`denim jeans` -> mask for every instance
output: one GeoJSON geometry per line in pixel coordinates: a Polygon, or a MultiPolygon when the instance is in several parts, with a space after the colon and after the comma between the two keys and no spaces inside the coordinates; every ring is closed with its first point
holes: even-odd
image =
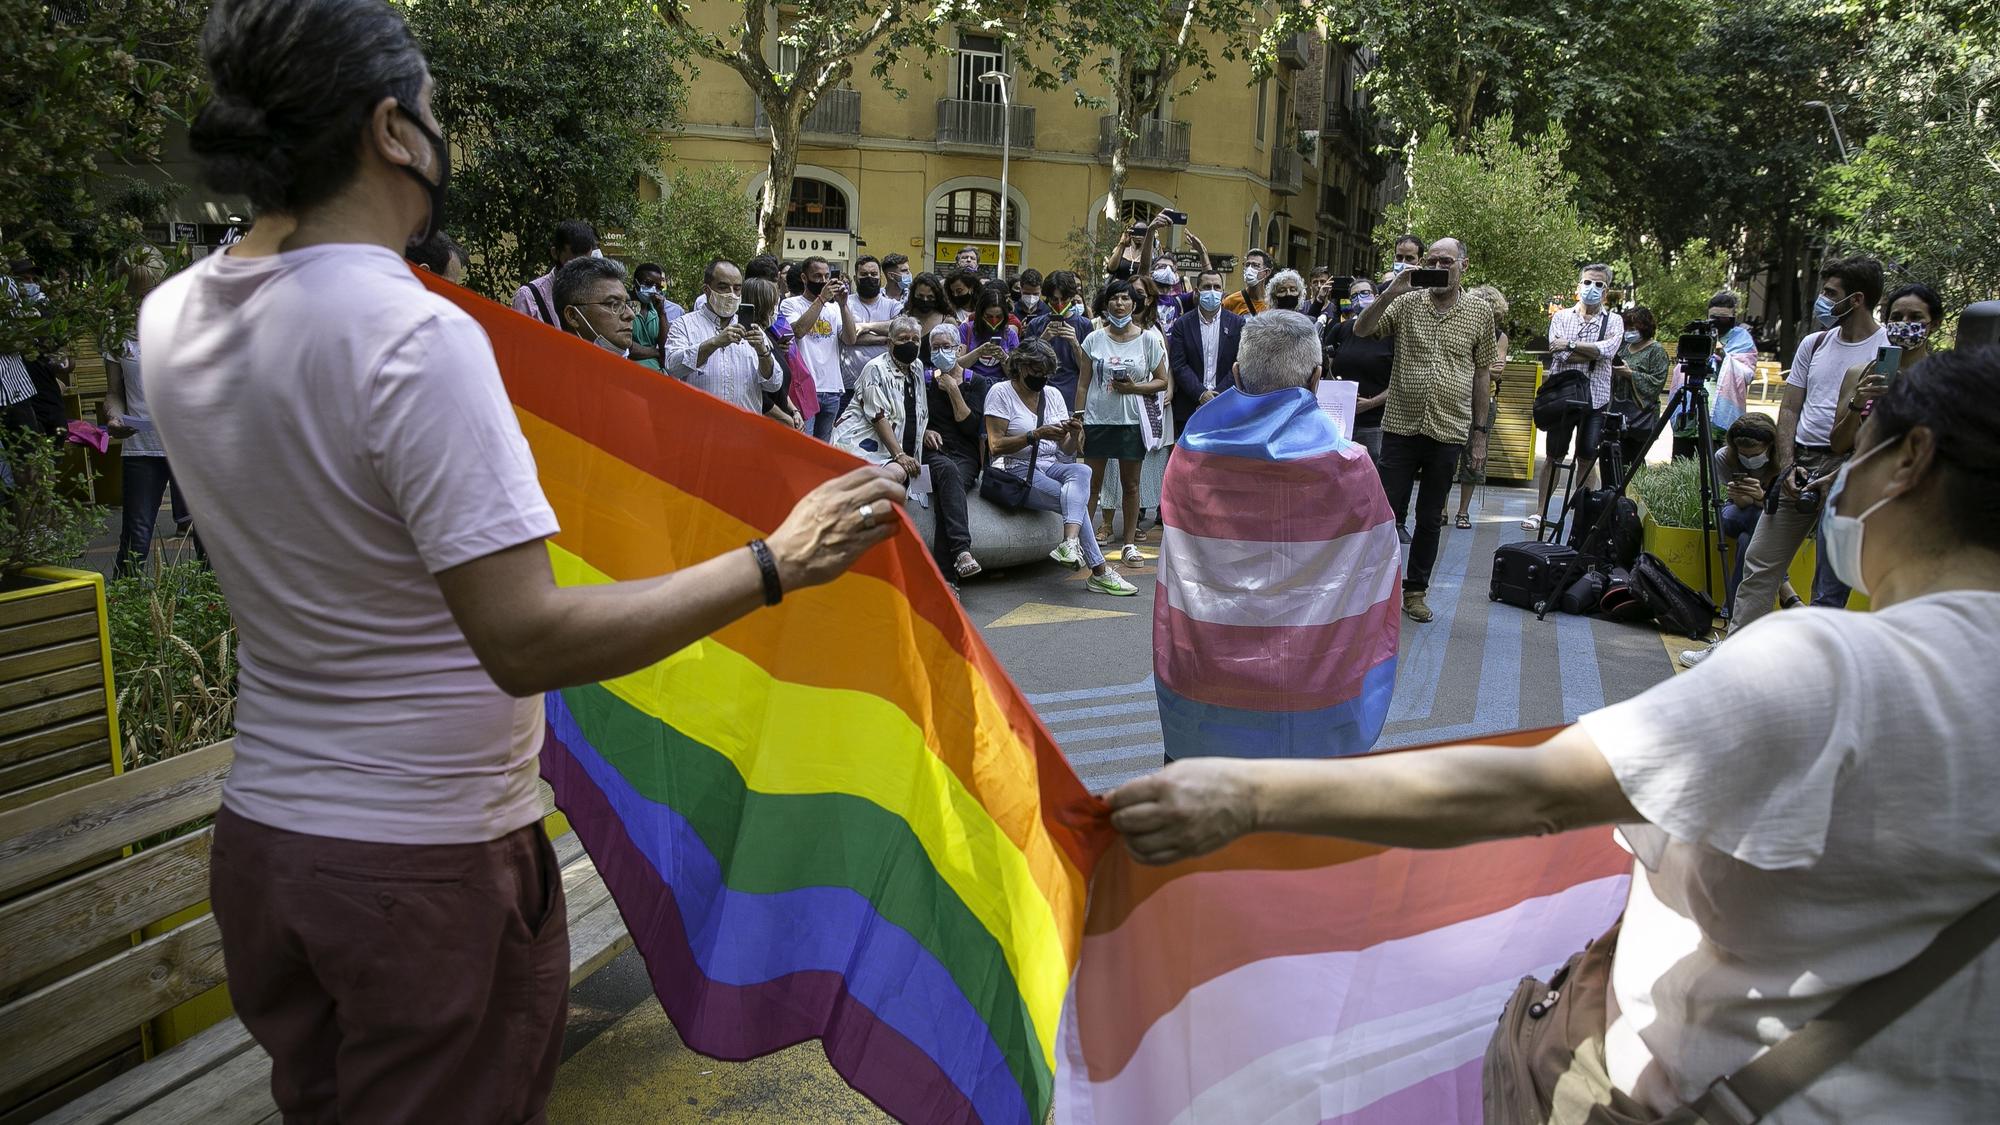
{"type": "Polygon", "coordinates": [[[822,393],[816,395],[818,410],[812,421],[812,436],[822,441],[830,442],[846,396],[840,393],[822,393]]]}
{"type": "Polygon", "coordinates": [[[1736,592],[1741,580],[1746,556],[1762,513],[1761,505],[1745,507],[1725,501],[1718,520],[1720,532],[1724,540],[1733,543],[1732,559],[1725,579],[1725,599],[1724,616],[1732,619],[1736,592]]]}
{"type": "MultiPolygon", "coordinates": [[[[121,528],[115,574],[121,576],[141,570],[148,559],[160,504],[173,481],[166,457],[129,455],[121,458],[123,478],[123,500],[121,528]]],[[[188,520],[179,488],[173,488],[173,517],[178,525],[188,520]]]]}
{"type": "Polygon", "coordinates": [[[1409,514],[1412,488],[1416,489],[1415,519],[1407,572],[1402,586],[1406,593],[1425,591],[1437,557],[1447,502],[1455,479],[1463,443],[1444,443],[1423,435],[1405,435],[1384,430],[1382,456],[1379,469],[1386,495],[1399,526],[1409,514]]]}
{"type": "Polygon", "coordinates": [[[1078,540],[1083,560],[1092,569],[1104,564],[1105,560],[1088,518],[1088,505],[1093,486],[1090,468],[1080,462],[1058,463],[1038,462],[1028,506],[1035,509],[1060,513],[1066,524],[1076,524],[1080,529],[1078,540]]]}

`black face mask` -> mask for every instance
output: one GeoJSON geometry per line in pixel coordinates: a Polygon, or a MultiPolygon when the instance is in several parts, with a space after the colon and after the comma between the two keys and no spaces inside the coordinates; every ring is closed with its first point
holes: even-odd
{"type": "Polygon", "coordinates": [[[908,299],[908,306],[911,311],[918,312],[929,312],[936,309],[936,300],[927,292],[921,294],[912,294],[908,299]]]}
{"type": "Polygon", "coordinates": [[[402,171],[414,178],[425,190],[429,199],[429,213],[423,232],[412,239],[408,245],[416,246],[428,241],[441,230],[450,173],[449,150],[444,138],[399,102],[398,108],[424,135],[431,144],[438,172],[437,180],[433,182],[411,165],[399,165],[402,171]]]}
{"type": "Polygon", "coordinates": [[[1713,317],[1711,320],[1714,326],[1720,331],[1728,331],[1733,328],[1736,322],[1734,317],[1713,317]]]}
{"type": "Polygon", "coordinates": [[[826,283],[823,279],[819,281],[807,281],[805,284],[805,290],[808,295],[817,296],[821,294],[825,287],[826,283]]]}
{"type": "Polygon", "coordinates": [[[1298,308],[1300,299],[1297,295],[1287,295],[1272,297],[1272,305],[1278,309],[1293,310],[1298,308]]]}
{"type": "Polygon", "coordinates": [[[915,361],[920,355],[920,345],[916,342],[900,342],[892,345],[892,353],[895,360],[899,363],[907,365],[915,361]]]}
{"type": "Polygon", "coordinates": [[[882,287],[882,282],[877,278],[864,276],[856,279],[856,292],[866,300],[872,300],[880,294],[882,287]]]}
{"type": "Polygon", "coordinates": [[[1032,392],[1040,392],[1045,388],[1048,382],[1048,376],[1040,374],[1030,374],[1022,377],[1023,384],[1032,392]]]}

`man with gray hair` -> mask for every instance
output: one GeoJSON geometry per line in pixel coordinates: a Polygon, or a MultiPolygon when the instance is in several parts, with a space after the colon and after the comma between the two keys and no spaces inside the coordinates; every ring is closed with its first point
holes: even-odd
{"type": "Polygon", "coordinates": [[[629,356],[638,307],[626,291],[626,274],[622,266],[613,260],[586,256],[573,258],[555,271],[551,287],[558,321],[563,330],[621,356],[629,356]]]}
{"type": "Polygon", "coordinates": [[[1244,323],[1233,385],[1192,415],[1167,469],[1162,491],[1163,530],[1154,623],[1155,680],[1167,761],[1193,756],[1324,757],[1362,753],[1373,747],[1393,693],[1398,633],[1399,541],[1379,477],[1365,448],[1346,439],[1315,399],[1321,352],[1316,325],[1302,313],[1270,308],[1244,323]]]}
{"type": "Polygon", "coordinates": [[[735,263],[717,257],[704,268],[702,302],[693,310],[672,322],[663,348],[666,373],[756,415],[764,413],[764,395],[784,388],[784,378],[763,327],[754,321],[754,308],[741,315],[743,278],[735,263]]]}

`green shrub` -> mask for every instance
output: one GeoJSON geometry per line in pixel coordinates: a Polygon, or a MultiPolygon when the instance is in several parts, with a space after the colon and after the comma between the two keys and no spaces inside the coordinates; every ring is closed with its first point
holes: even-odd
{"type": "Polygon", "coordinates": [[[80,476],[64,471],[60,445],[42,434],[0,425],[0,498],[0,574],[12,574],[26,567],[69,565],[83,553],[102,516],[101,509],[77,498],[87,493],[80,476]]]}
{"type": "Polygon", "coordinates": [[[237,674],[234,621],[211,568],[195,559],[165,560],[153,574],[141,573],[111,581],[106,592],[121,737],[126,768],[140,767],[228,738],[233,734],[237,674]]]}
{"type": "Polygon", "coordinates": [[[1664,465],[1646,465],[1634,478],[1631,491],[1643,504],[1655,522],[1666,527],[1694,529],[1701,527],[1701,508],[1698,465],[1694,458],[1677,458],[1664,465]]]}

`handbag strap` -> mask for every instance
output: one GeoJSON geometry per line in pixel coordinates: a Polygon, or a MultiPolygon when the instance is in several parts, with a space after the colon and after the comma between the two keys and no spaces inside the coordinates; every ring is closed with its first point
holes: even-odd
{"type": "MultiPolygon", "coordinates": [[[[1030,456],[1024,478],[1031,488],[1033,486],[1041,439],[1031,435],[1030,448],[1030,456]]],[[[1038,400],[1035,412],[1037,428],[1045,424],[1044,415],[1047,403],[1047,395],[1045,387],[1043,391],[1037,392],[1038,400]]]]}
{"type": "Polygon", "coordinates": [[[1709,1125],[1752,1125],[1798,1091],[1804,1089],[1941,986],[2000,938],[2000,894],[1994,895],[1943,929],[1920,954],[1900,967],[1855,987],[1821,1014],[1731,1076],[1718,1079],[1691,1106],[1701,1120],[1709,1125]]]}

